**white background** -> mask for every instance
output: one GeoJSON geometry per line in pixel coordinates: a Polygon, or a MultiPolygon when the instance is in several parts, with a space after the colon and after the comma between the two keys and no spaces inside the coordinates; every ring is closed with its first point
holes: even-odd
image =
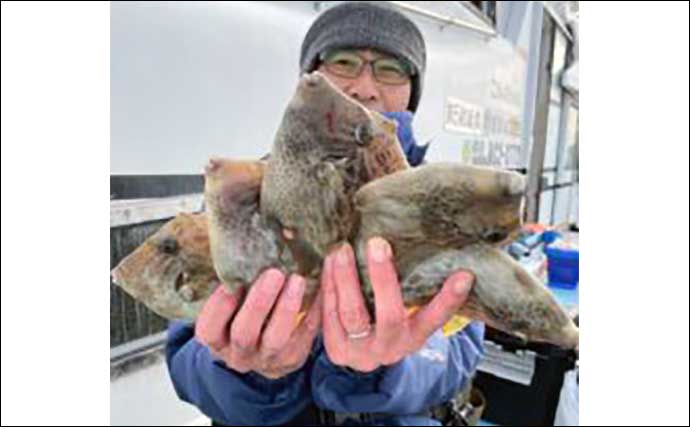
{"type": "MultiPolygon", "coordinates": [[[[580,294],[581,333],[580,417],[582,424],[688,425],[688,3],[581,3],[580,173],[581,279],[587,285],[580,294]]],[[[104,280],[108,270],[109,188],[109,3],[34,4],[2,2],[2,166],[2,286],[2,424],[107,424],[109,420],[109,293],[104,280]]]]}

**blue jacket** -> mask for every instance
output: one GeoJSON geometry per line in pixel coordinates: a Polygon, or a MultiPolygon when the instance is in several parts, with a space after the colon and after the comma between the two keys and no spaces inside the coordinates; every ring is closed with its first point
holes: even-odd
{"type": "MultiPolygon", "coordinates": [[[[368,374],[362,374],[344,369],[331,363],[327,356],[320,338],[315,340],[310,356],[302,369],[276,380],[271,380],[254,373],[240,374],[230,369],[210,354],[209,350],[195,339],[193,326],[187,323],[177,321],[169,323],[166,359],[173,386],[181,399],[199,408],[204,414],[220,423],[237,426],[319,423],[304,416],[313,406],[338,413],[383,413],[367,425],[441,425],[436,421],[421,414],[432,406],[447,401],[460,391],[474,372],[483,351],[484,325],[474,321],[459,332],[446,338],[440,330],[431,336],[422,349],[391,366],[380,368],[368,374]]],[[[406,112],[385,114],[398,122],[398,137],[411,165],[416,166],[422,162],[427,147],[417,146],[411,131],[412,114],[406,112]]],[[[347,418],[344,424],[357,425],[356,420],[347,418]]]]}
{"type": "Polygon", "coordinates": [[[459,392],[473,373],[483,352],[484,325],[474,321],[461,331],[447,338],[439,331],[431,336],[423,348],[392,366],[380,368],[369,374],[354,373],[332,364],[328,358],[320,339],[315,340],[310,357],[302,369],[277,380],[267,379],[256,373],[238,374],[212,356],[207,348],[195,339],[193,325],[176,320],[169,325],[166,359],[173,386],[181,399],[196,406],[207,416],[224,424],[241,426],[248,425],[278,425],[288,423],[303,412],[312,403],[320,408],[341,413],[382,413],[390,415],[376,420],[377,425],[440,425],[431,419],[418,415],[430,407],[447,401],[459,392]]]}

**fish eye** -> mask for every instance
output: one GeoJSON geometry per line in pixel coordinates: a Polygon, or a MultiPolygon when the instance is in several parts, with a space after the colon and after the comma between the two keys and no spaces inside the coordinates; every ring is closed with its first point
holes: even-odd
{"type": "Polygon", "coordinates": [[[507,237],[507,233],[501,231],[495,230],[491,230],[485,237],[485,238],[488,242],[493,243],[498,243],[505,239],[507,237]]]}
{"type": "Polygon", "coordinates": [[[178,248],[178,244],[175,238],[166,238],[161,242],[160,246],[160,250],[165,253],[168,254],[174,254],[177,252],[178,248]]]}

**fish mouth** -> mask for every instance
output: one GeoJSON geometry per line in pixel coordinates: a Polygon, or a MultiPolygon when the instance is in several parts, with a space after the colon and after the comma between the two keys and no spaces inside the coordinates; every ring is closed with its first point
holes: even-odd
{"type": "Polygon", "coordinates": [[[312,92],[316,92],[322,89],[332,90],[337,95],[351,102],[364,106],[358,101],[351,98],[336,85],[330,81],[326,75],[319,71],[315,71],[303,75],[300,80],[299,86],[303,91],[312,92]]]}
{"type": "Polygon", "coordinates": [[[128,270],[126,270],[121,264],[114,268],[111,272],[111,277],[112,283],[118,287],[127,294],[133,298],[138,299],[142,293],[138,288],[136,283],[132,283],[132,278],[128,270]]]}
{"type": "Polygon", "coordinates": [[[116,267],[112,269],[110,273],[111,275],[111,279],[112,283],[119,287],[124,289],[127,287],[128,277],[130,276],[129,271],[125,266],[125,261],[128,259],[126,258],[120,262],[116,267]]]}
{"type": "Polygon", "coordinates": [[[186,303],[192,303],[196,301],[200,296],[197,291],[193,286],[190,286],[190,282],[191,278],[189,273],[185,270],[180,271],[175,278],[174,290],[178,298],[182,299],[186,303]]]}
{"type": "Polygon", "coordinates": [[[186,273],[182,271],[181,271],[176,275],[174,283],[174,289],[176,292],[179,291],[182,286],[184,286],[185,282],[185,277],[186,273]]]}
{"type": "Polygon", "coordinates": [[[190,275],[183,267],[175,276],[174,284],[174,288],[175,292],[179,292],[182,288],[184,286],[190,281],[190,275]]]}
{"type": "Polygon", "coordinates": [[[121,277],[119,272],[119,268],[115,267],[112,271],[111,269],[111,281],[116,285],[120,287],[122,287],[122,277],[121,277]]]}
{"type": "Polygon", "coordinates": [[[217,172],[219,171],[222,166],[222,159],[221,159],[217,157],[212,157],[208,162],[204,168],[204,174],[209,177],[214,177],[217,172]]]}
{"type": "Polygon", "coordinates": [[[314,88],[318,86],[324,82],[324,80],[325,76],[318,72],[314,72],[307,74],[303,77],[303,81],[304,83],[307,87],[314,88]]]}
{"type": "Polygon", "coordinates": [[[561,338],[559,344],[563,347],[569,349],[579,349],[579,328],[573,324],[569,324],[562,328],[561,333],[561,338]]]}

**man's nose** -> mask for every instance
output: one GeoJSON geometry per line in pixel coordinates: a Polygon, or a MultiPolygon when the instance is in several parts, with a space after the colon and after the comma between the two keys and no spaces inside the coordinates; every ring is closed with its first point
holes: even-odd
{"type": "Polygon", "coordinates": [[[376,101],[380,98],[378,86],[373,74],[370,64],[367,64],[364,68],[361,73],[351,84],[348,89],[348,95],[363,103],[376,101]]]}

